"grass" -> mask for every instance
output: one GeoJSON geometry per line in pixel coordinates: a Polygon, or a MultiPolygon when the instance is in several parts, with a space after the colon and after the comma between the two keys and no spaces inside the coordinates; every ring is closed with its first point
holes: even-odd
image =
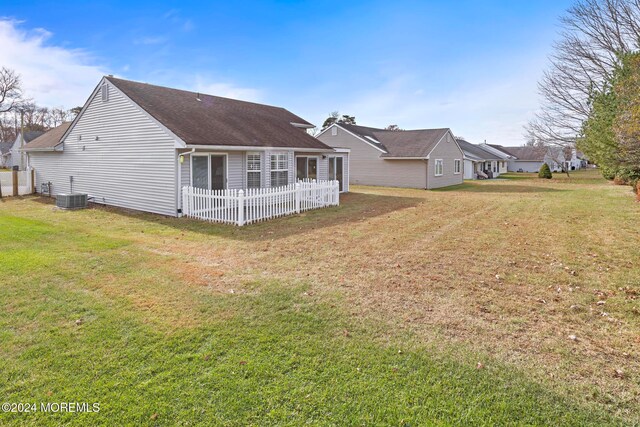
{"type": "Polygon", "coordinates": [[[591,171],[543,181],[532,178],[468,183],[441,191],[357,187],[341,199],[341,206],[241,228],[104,208],[65,212],[38,198],[13,198],[0,201],[0,370],[2,402],[99,402],[100,413],[0,413],[1,425],[504,425],[638,425],[640,320],[638,301],[640,262],[637,250],[638,207],[627,188],[609,185],[591,171]]]}

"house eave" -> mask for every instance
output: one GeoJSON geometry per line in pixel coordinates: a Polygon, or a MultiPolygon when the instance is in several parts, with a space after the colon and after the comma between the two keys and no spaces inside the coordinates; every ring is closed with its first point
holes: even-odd
{"type": "Polygon", "coordinates": [[[58,148],[60,146],[55,146],[57,147],[37,148],[27,149],[23,149],[19,150],[19,151],[27,153],[32,152],[62,152],[63,148],[62,147],[58,148]]]}
{"type": "Polygon", "coordinates": [[[232,151],[263,151],[274,150],[272,151],[281,150],[290,150],[298,152],[335,152],[335,150],[330,148],[329,149],[317,148],[288,147],[276,147],[272,146],[268,147],[258,146],[236,146],[214,145],[209,145],[187,144],[186,147],[188,149],[201,149],[205,150],[232,151]]]}

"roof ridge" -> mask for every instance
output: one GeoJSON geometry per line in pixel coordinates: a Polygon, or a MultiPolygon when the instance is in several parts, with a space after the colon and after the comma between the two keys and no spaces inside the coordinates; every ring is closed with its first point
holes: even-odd
{"type": "Polygon", "coordinates": [[[291,112],[285,108],[269,104],[261,103],[253,101],[249,101],[233,98],[216,95],[209,94],[201,92],[194,91],[166,86],[159,85],[135,80],[124,79],[111,76],[104,76],[104,78],[113,82],[113,80],[150,86],[163,89],[181,92],[196,95],[218,98],[235,102],[255,105],[263,107],[267,107],[286,111],[291,112]]]}

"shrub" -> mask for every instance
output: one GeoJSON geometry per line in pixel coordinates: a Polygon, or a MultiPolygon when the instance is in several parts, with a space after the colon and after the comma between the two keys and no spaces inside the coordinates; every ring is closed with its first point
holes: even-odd
{"type": "Polygon", "coordinates": [[[551,179],[552,178],[552,174],[548,164],[544,163],[543,164],[540,169],[538,175],[539,178],[547,179],[551,179]]]}
{"type": "Polygon", "coordinates": [[[602,174],[605,179],[609,180],[613,180],[615,177],[617,173],[617,168],[609,167],[605,166],[601,166],[600,169],[602,174]]]}

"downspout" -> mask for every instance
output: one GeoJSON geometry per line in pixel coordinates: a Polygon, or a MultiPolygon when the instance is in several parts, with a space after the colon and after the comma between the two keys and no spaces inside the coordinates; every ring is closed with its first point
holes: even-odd
{"type": "Polygon", "coordinates": [[[181,192],[182,186],[181,178],[182,164],[185,155],[190,155],[197,150],[194,148],[187,152],[181,153],[178,156],[178,177],[177,181],[178,187],[177,194],[178,192],[178,213],[179,218],[182,214],[182,196],[181,192]]]}

